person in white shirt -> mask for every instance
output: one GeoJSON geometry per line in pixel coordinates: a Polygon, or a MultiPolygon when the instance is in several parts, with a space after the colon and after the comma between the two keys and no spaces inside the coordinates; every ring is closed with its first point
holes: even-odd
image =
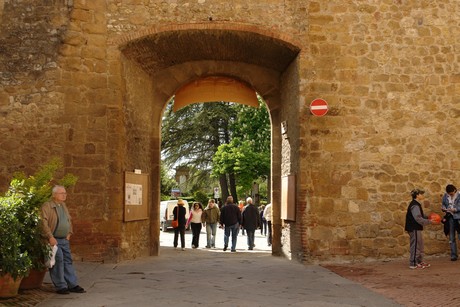
{"type": "Polygon", "coordinates": [[[270,203],[271,204],[267,204],[264,210],[263,216],[267,222],[268,233],[267,240],[268,246],[271,246],[272,244],[272,204],[270,203]]]}
{"type": "Polygon", "coordinates": [[[192,248],[198,248],[199,244],[199,240],[200,234],[202,227],[202,221],[203,207],[201,203],[199,202],[194,202],[192,208],[193,208],[191,212],[190,211],[190,216],[187,222],[186,227],[187,228],[189,224],[190,224],[192,232],[192,248]]]}

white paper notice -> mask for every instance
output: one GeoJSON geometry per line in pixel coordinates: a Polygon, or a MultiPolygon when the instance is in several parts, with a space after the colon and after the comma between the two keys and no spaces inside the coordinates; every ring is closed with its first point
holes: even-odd
{"type": "Polygon", "coordinates": [[[142,205],[142,186],[143,185],[126,183],[125,199],[125,203],[128,205],[142,205]]]}

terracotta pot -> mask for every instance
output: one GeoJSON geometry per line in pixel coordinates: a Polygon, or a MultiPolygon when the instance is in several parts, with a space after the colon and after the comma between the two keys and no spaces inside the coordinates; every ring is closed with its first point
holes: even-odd
{"type": "Polygon", "coordinates": [[[21,282],[19,288],[23,290],[30,289],[35,289],[40,288],[42,284],[47,271],[47,269],[39,271],[34,269],[31,269],[28,276],[24,277],[21,282]]]}
{"type": "Polygon", "coordinates": [[[17,296],[22,277],[18,277],[15,281],[9,274],[0,274],[0,298],[6,298],[13,297],[17,296]]]}

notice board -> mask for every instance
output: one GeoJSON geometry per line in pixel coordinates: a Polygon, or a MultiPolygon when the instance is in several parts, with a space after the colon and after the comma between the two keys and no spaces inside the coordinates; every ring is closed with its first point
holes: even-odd
{"type": "Polygon", "coordinates": [[[148,206],[149,200],[148,198],[149,176],[148,174],[140,174],[132,172],[125,172],[124,206],[124,221],[144,220],[149,218],[148,206]]]}
{"type": "Polygon", "coordinates": [[[281,219],[291,221],[295,221],[295,206],[296,180],[294,175],[291,175],[282,177],[281,198],[281,219]]]}

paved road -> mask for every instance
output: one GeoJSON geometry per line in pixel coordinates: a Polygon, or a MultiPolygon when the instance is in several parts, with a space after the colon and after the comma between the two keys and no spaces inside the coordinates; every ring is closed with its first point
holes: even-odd
{"type": "MultiPolygon", "coordinates": [[[[218,231],[217,249],[194,249],[188,248],[184,251],[172,248],[172,232],[161,234],[160,257],[146,257],[114,264],[76,263],[81,286],[87,289],[86,294],[55,295],[38,305],[42,307],[105,306],[241,306],[309,306],[322,307],[345,306],[400,306],[393,301],[367,289],[356,283],[343,278],[322,267],[314,265],[304,265],[279,257],[272,256],[264,236],[257,235],[255,250],[247,251],[246,237],[240,234],[236,253],[222,251],[222,230],[218,231]]],[[[191,234],[187,233],[186,247],[190,246],[191,234]]],[[[204,231],[201,238],[205,244],[204,231]]]]}
{"type": "MultiPolygon", "coordinates": [[[[271,247],[268,246],[267,241],[267,237],[260,234],[260,230],[256,230],[255,243],[256,247],[255,250],[259,252],[264,252],[271,253],[271,247]]],[[[160,245],[163,247],[173,247],[174,232],[172,229],[165,232],[160,233],[160,245]]],[[[247,236],[243,235],[241,229],[238,236],[237,245],[237,251],[247,251],[248,247],[247,242],[247,236]]],[[[223,229],[218,228],[216,238],[216,250],[222,250],[224,245],[224,233],[223,229]]],[[[199,246],[200,250],[204,248],[207,242],[205,229],[204,226],[200,235],[199,246]]],[[[192,235],[191,231],[186,231],[185,239],[186,247],[187,249],[191,248],[192,235]]],[[[228,252],[230,251],[231,243],[231,236],[229,242],[228,252]]],[[[179,240],[179,247],[180,245],[180,238],[179,240]]]]}

